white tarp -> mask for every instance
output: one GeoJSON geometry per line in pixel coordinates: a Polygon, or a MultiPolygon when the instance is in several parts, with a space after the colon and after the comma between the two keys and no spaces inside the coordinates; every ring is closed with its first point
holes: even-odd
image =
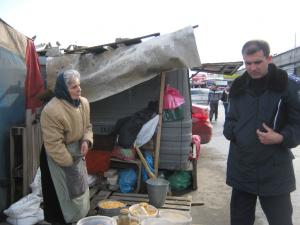
{"type": "Polygon", "coordinates": [[[100,100],[118,93],[151,79],[162,72],[178,68],[187,68],[198,67],[201,65],[194,34],[192,27],[187,27],[178,31],[160,36],[135,45],[119,47],[115,50],[107,51],[100,54],[68,54],[58,57],[47,58],[47,79],[49,89],[53,89],[57,74],[67,69],[72,68],[78,70],[81,74],[81,81],[82,95],[88,98],[89,101],[92,102],[100,100]]]}

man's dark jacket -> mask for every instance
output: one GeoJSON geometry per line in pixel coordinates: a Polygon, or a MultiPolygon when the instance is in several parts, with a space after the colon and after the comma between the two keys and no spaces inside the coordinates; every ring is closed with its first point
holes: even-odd
{"type": "Polygon", "coordinates": [[[230,99],[228,116],[225,121],[223,134],[230,142],[230,146],[227,165],[227,178],[226,183],[236,189],[263,196],[268,196],[285,194],[295,190],[295,178],[292,160],[294,157],[290,149],[296,147],[300,141],[300,90],[299,85],[294,80],[290,79],[285,71],[277,68],[274,64],[270,64],[266,85],[263,92],[259,95],[255,94],[250,87],[251,79],[247,72],[233,82],[230,92],[230,99]],[[262,123],[266,124],[273,129],[283,135],[284,139],[281,144],[277,144],[267,145],[260,143],[256,133],[257,128],[263,130],[262,123]]]}

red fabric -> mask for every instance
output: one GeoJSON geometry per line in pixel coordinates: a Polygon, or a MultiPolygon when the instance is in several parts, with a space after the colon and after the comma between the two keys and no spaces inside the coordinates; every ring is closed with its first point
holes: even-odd
{"type": "Polygon", "coordinates": [[[102,174],[109,169],[110,165],[111,152],[109,151],[93,150],[89,150],[85,158],[86,160],[86,162],[88,174],[102,174]]]}
{"type": "Polygon", "coordinates": [[[201,138],[201,144],[205,144],[209,142],[211,140],[212,136],[212,128],[213,130],[211,123],[210,124],[209,120],[204,120],[193,117],[192,118],[192,134],[195,135],[199,135],[201,138]]]}
{"type": "Polygon", "coordinates": [[[28,39],[27,41],[26,56],[26,61],[27,71],[25,83],[25,95],[26,101],[25,105],[26,109],[31,109],[34,113],[36,109],[37,108],[41,106],[42,106],[42,101],[41,101],[36,97],[40,94],[45,90],[44,88],[44,84],[43,80],[41,76],[39,64],[38,56],[36,52],[34,44],[32,40],[28,39]]]}
{"type": "Polygon", "coordinates": [[[192,104],[192,117],[200,119],[207,120],[209,115],[208,107],[205,106],[192,104]]]}

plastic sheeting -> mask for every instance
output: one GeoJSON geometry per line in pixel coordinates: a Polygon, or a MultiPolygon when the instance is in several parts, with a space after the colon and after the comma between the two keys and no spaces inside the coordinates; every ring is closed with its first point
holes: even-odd
{"type": "Polygon", "coordinates": [[[115,50],[107,51],[101,54],[67,54],[58,57],[48,58],[47,63],[47,80],[49,89],[53,89],[57,74],[67,69],[72,68],[78,70],[81,74],[81,81],[82,95],[88,98],[90,102],[97,101],[121,92],[134,86],[149,80],[162,72],[180,68],[186,68],[199,67],[201,64],[192,27],[187,27],[178,31],[153,38],[139,44],[128,46],[124,46],[120,47],[115,50]]]}

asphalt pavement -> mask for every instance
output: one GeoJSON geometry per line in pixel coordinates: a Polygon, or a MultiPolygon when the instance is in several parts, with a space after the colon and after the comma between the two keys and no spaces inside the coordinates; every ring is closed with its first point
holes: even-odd
{"type": "MultiPolygon", "coordinates": [[[[193,202],[204,203],[204,205],[196,206],[192,206],[192,216],[194,225],[229,225],[230,223],[229,208],[230,204],[231,188],[225,184],[226,174],[226,164],[229,146],[229,142],[223,137],[224,109],[221,102],[219,105],[219,116],[218,121],[213,121],[213,133],[212,140],[207,144],[201,145],[200,159],[199,159],[197,167],[197,178],[198,190],[186,194],[192,195],[193,202]]],[[[294,212],[293,213],[293,221],[294,225],[300,225],[300,190],[299,188],[291,194],[292,198],[294,212]]],[[[292,150],[295,156],[294,164],[297,186],[300,187],[300,146],[292,150]]],[[[256,212],[256,217],[254,225],[268,225],[266,218],[258,202],[256,212]]]]}

